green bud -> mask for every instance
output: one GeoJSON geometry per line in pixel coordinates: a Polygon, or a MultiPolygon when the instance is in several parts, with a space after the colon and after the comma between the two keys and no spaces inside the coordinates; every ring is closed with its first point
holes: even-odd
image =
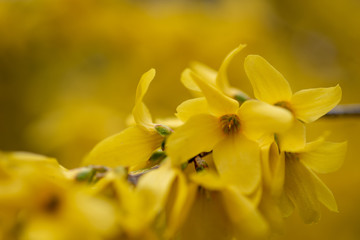
{"type": "Polygon", "coordinates": [[[172,129],[167,126],[159,124],[157,125],[155,125],[155,129],[161,136],[165,137],[170,135],[173,131],[172,129]]]}
{"type": "Polygon", "coordinates": [[[157,161],[161,161],[166,158],[166,156],[165,152],[161,151],[155,151],[151,156],[149,159],[149,161],[153,162],[157,161]]]}

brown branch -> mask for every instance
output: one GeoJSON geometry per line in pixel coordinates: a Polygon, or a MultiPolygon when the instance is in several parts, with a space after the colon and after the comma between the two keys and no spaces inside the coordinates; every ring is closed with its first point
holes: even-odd
{"type": "Polygon", "coordinates": [[[360,117],[360,104],[345,104],[343,105],[339,105],[325,115],[325,117],[360,117]]]}

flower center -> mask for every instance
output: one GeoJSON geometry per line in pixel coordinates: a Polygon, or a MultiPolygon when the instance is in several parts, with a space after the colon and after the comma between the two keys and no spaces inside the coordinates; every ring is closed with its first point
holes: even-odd
{"type": "Polygon", "coordinates": [[[221,127],[224,133],[228,135],[233,134],[239,132],[240,128],[240,120],[237,114],[228,114],[220,117],[220,121],[221,127]]]}
{"type": "Polygon", "coordinates": [[[293,113],[293,111],[291,107],[291,104],[289,102],[285,101],[281,101],[276,103],[273,105],[280,107],[281,107],[288,110],[289,111],[293,113]]]}

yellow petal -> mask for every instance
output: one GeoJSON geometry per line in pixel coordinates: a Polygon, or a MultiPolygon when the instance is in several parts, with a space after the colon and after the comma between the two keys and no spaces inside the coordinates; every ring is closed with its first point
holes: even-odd
{"type": "Polygon", "coordinates": [[[209,83],[208,83],[194,73],[192,75],[195,82],[199,87],[204,95],[208,103],[209,108],[212,113],[217,116],[221,116],[227,114],[235,113],[239,106],[239,103],[235,100],[229,97],[228,97],[221,92],[215,87],[209,83]]]}
{"type": "Polygon", "coordinates": [[[192,174],[190,177],[191,180],[201,186],[207,189],[212,190],[219,190],[224,188],[225,186],[225,184],[219,176],[212,172],[208,171],[203,171],[201,172],[192,174]]]}
{"type": "Polygon", "coordinates": [[[288,82],[287,81],[280,72],[279,72],[269,63],[265,59],[260,56],[256,55],[248,55],[245,60],[245,71],[252,85],[254,92],[255,97],[258,99],[266,102],[272,104],[283,101],[291,101],[292,92],[288,82]]]}
{"type": "Polygon", "coordinates": [[[163,165],[158,169],[152,171],[146,174],[140,178],[138,183],[136,187],[136,191],[147,201],[146,206],[147,204],[147,210],[149,218],[154,218],[165,206],[165,202],[169,194],[172,185],[176,177],[176,171],[167,165],[163,165]]]}
{"type": "Polygon", "coordinates": [[[188,89],[195,95],[198,96],[202,96],[201,91],[197,85],[194,81],[192,76],[191,74],[192,70],[188,68],[181,73],[181,77],[180,79],[183,85],[188,89]]]}
{"type": "Polygon", "coordinates": [[[176,115],[181,121],[185,122],[191,117],[194,115],[204,113],[210,113],[206,99],[203,97],[199,97],[201,98],[196,98],[187,100],[183,102],[177,107],[177,111],[176,115]]]}
{"type": "Polygon", "coordinates": [[[295,119],[294,119],[293,123],[291,127],[291,128],[284,132],[277,134],[281,151],[294,152],[300,151],[304,149],[306,141],[305,131],[305,127],[304,124],[299,121],[295,119]]]}
{"type": "Polygon", "coordinates": [[[200,76],[206,81],[210,83],[215,85],[215,81],[217,74],[217,72],[213,69],[202,63],[198,62],[192,62],[190,65],[190,69],[185,69],[182,74],[181,79],[181,81],[185,87],[192,91],[194,93],[202,95],[200,89],[196,84],[193,79],[190,73],[192,71],[199,75],[200,76]]]}
{"type": "Polygon", "coordinates": [[[166,148],[167,155],[171,157],[171,161],[175,164],[179,164],[188,160],[202,152],[208,152],[212,150],[215,144],[221,140],[224,136],[220,126],[218,118],[211,115],[205,114],[200,114],[194,116],[188,120],[185,124],[180,127],[173,133],[169,137],[167,141],[166,148]]]}
{"type": "Polygon", "coordinates": [[[259,237],[264,237],[267,233],[268,229],[268,225],[264,219],[253,204],[245,197],[234,187],[229,187],[221,192],[224,205],[228,215],[237,230],[245,237],[251,237],[251,239],[259,237]]]}
{"type": "Polygon", "coordinates": [[[295,93],[292,97],[291,102],[293,110],[297,118],[306,123],[312,122],[316,120],[327,113],[339,103],[341,99],[342,93],[341,89],[339,85],[328,88],[320,88],[303,90],[295,93]]]}
{"type": "Polygon", "coordinates": [[[262,168],[264,185],[266,189],[271,195],[271,196],[275,196],[279,197],[281,195],[283,188],[285,173],[285,157],[284,152],[279,153],[278,145],[274,142],[267,147],[263,147],[261,150],[262,168]]]}
{"type": "Polygon", "coordinates": [[[337,204],[334,197],[332,192],[330,190],[319,178],[319,177],[310,170],[311,171],[309,171],[312,177],[313,184],[314,184],[317,197],[318,200],[325,206],[330,210],[334,212],[338,212],[337,204]]]}
{"type": "Polygon", "coordinates": [[[300,215],[305,223],[309,223],[316,222],[320,219],[320,207],[316,189],[312,176],[309,170],[305,167],[297,160],[289,160],[287,159],[286,163],[285,186],[284,188],[286,193],[291,200],[298,209],[300,215]]]}
{"type": "Polygon", "coordinates": [[[330,142],[319,140],[318,141],[307,143],[304,152],[300,152],[300,158],[303,163],[304,164],[319,173],[326,173],[333,172],[340,168],[343,163],[345,157],[347,146],[347,142],[337,143],[330,142]]]}
{"type": "Polygon", "coordinates": [[[181,225],[182,225],[186,218],[187,214],[190,209],[189,203],[192,203],[194,195],[193,189],[189,189],[185,176],[179,169],[175,170],[176,175],[176,179],[171,187],[170,193],[168,198],[166,206],[167,216],[167,220],[166,229],[164,234],[166,239],[167,239],[173,236],[181,225]]]}
{"type": "Polygon", "coordinates": [[[251,194],[260,183],[261,175],[260,154],[260,150],[257,143],[249,140],[240,134],[233,136],[228,136],[222,140],[222,141],[215,145],[213,152],[213,159],[220,176],[226,183],[235,185],[239,187],[244,194],[251,194]]]}
{"type": "Polygon", "coordinates": [[[281,211],[283,217],[289,217],[293,212],[295,207],[293,203],[290,199],[285,192],[283,192],[280,197],[279,202],[279,207],[281,211]]]}
{"type": "Polygon", "coordinates": [[[88,165],[93,164],[104,165],[112,167],[120,166],[130,166],[135,165],[148,160],[154,150],[159,147],[163,139],[157,132],[153,131],[152,132],[146,131],[136,126],[134,127],[130,127],[119,133],[109,137],[97,144],[85,159],[82,165],[88,165]]]}
{"type": "Polygon", "coordinates": [[[197,195],[194,203],[185,222],[183,227],[179,233],[178,239],[185,239],[194,240],[207,239],[211,240],[224,239],[233,239],[232,236],[234,226],[231,223],[227,213],[224,207],[221,194],[216,191],[209,191],[205,189],[201,188],[197,190],[197,195]]]}
{"type": "Polygon", "coordinates": [[[242,49],[246,47],[246,45],[244,44],[242,44],[228,54],[222,63],[219,69],[216,79],[216,85],[221,91],[225,93],[229,93],[231,90],[229,82],[227,76],[227,69],[231,61],[242,49]]]}
{"type": "Polygon", "coordinates": [[[260,101],[254,100],[248,100],[242,104],[238,112],[239,118],[240,116],[241,125],[240,127],[244,135],[253,140],[256,140],[265,135],[276,133],[283,132],[290,128],[292,123],[293,117],[291,113],[288,110],[265,103],[260,101]]]}
{"type": "Polygon", "coordinates": [[[135,105],[133,109],[133,114],[135,122],[140,126],[149,129],[153,128],[153,125],[151,116],[147,108],[143,102],[143,98],[146,93],[151,82],[155,76],[155,69],[150,69],[149,71],[143,74],[141,78],[137,87],[135,101],[135,105]]]}

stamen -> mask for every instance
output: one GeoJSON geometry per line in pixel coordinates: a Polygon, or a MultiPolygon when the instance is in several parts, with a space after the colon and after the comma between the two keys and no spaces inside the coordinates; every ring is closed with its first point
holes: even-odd
{"type": "Polygon", "coordinates": [[[240,130],[240,120],[237,114],[228,114],[226,115],[222,115],[224,116],[220,117],[220,121],[221,127],[224,133],[228,135],[238,133],[240,130]]]}

